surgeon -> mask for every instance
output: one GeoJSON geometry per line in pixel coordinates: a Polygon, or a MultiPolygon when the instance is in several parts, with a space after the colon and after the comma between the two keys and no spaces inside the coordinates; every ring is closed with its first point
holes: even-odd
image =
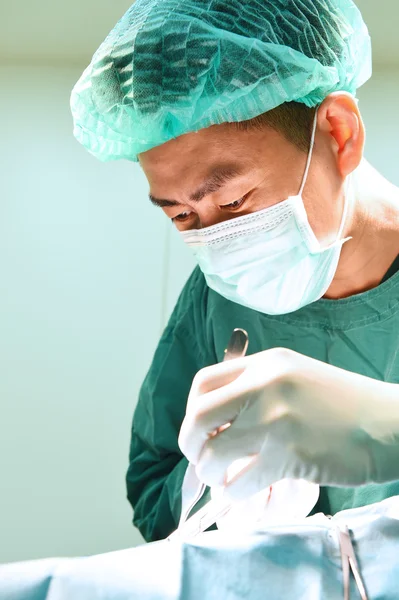
{"type": "Polygon", "coordinates": [[[162,210],[199,262],[184,288],[157,349],[140,394],[133,421],[127,487],[135,524],[148,542],[165,538],[177,527],[182,509],[182,484],[190,461],[199,480],[209,486],[225,486],[225,494],[234,501],[242,500],[284,478],[304,479],[322,486],[316,510],[328,514],[376,503],[399,492],[399,191],[364,159],[365,130],[355,92],[371,76],[371,48],[369,34],[356,5],[349,0],[137,0],[102,44],[73,90],[71,102],[77,139],[101,161],[124,159],[139,162],[150,183],[150,201],[162,210]],[[245,328],[250,339],[248,357],[222,363],[225,347],[234,328],[245,328]],[[246,457],[246,469],[229,480],[229,465],[246,457]]]}

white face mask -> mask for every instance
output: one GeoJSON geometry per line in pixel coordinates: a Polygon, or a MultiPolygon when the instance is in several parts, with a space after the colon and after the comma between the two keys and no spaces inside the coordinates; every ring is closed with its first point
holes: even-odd
{"type": "Polygon", "coordinates": [[[192,250],[210,288],[229,300],[263,313],[273,315],[293,312],[320,299],[330,287],[338,266],[342,246],[349,238],[342,240],[348,209],[348,185],[345,190],[345,201],[343,215],[336,242],[324,248],[320,245],[309,224],[302,197],[310,166],[314,144],[317,122],[316,112],[309,155],[303,180],[299,194],[269,208],[206,228],[181,233],[183,239],[192,250]]]}

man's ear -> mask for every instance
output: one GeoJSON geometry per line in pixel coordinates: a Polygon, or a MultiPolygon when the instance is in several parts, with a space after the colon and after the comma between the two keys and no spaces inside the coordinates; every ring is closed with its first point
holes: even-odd
{"type": "Polygon", "coordinates": [[[343,178],[347,177],[351,173],[358,167],[363,157],[365,141],[365,127],[360,113],[358,107],[358,102],[352,95],[346,92],[335,92],[327,97],[318,109],[318,124],[319,130],[328,136],[336,156],[338,170],[343,178]]]}

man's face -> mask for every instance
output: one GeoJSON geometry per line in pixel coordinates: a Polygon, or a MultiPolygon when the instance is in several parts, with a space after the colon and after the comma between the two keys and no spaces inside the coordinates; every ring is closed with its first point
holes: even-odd
{"type": "MultiPolygon", "coordinates": [[[[298,194],[305,170],[307,155],[272,129],[239,131],[229,124],[215,125],[196,133],[189,133],[139,155],[140,163],[149,182],[152,202],[159,206],[181,231],[206,227],[269,207],[298,194]]],[[[338,201],[343,180],[338,175],[331,141],[320,134],[316,139],[316,145],[307,184],[303,196],[309,220],[315,234],[321,240],[332,241],[337,231],[342,213],[342,203],[338,201]]]]}

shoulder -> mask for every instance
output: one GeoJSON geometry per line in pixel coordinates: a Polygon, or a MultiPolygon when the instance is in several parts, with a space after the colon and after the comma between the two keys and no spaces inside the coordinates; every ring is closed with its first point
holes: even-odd
{"type": "Polygon", "coordinates": [[[196,267],[185,284],[180,294],[158,345],[158,352],[170,352],[172,348],[184,348],[188,354],[194,354],[198,357],[201,364],[208,362],[209,342],[207,338],[208,324],[208,302],[209,290],[204,276],[198,267],[196,267]]]}
{"type": "Polygon", "coordinates": [[[196,267],[185,284],[181,292],[174,310],[171,321],[175,324],[187,325],[189,323],[195,326],[197,321],[206,320],[207,307],[209,294],[209,290],[204,276],[199,267],[196,267]]]}

